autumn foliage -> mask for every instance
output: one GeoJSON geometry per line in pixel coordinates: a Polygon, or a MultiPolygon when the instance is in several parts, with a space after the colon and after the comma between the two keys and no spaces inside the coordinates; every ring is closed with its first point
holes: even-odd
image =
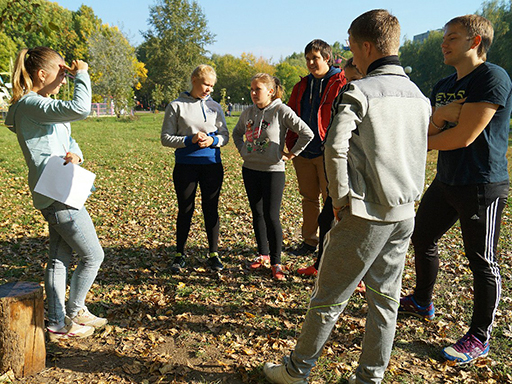
{"type": "MultiPolygon", "coordinates": [[[[256,253],[250,213],[241,177],[241,161],[232,142],[222,150],[225,178],[220,205],[221,222],[220,255],[227,269],[218,274],[209,272],[206,263],[207,242],[198,203],[187,248],[190,260],[186,274],[174,276],[169,273],[169,262],[173,252],[177,207],[172,183],[173,153],[160,145],[159,135],[163,114],[145,114],[136,119],[92,118],[72,125],[74,138],[80,143],[85,159],[83,166],[97,174],[97,192],[90,197],[87,204],[106,254],[105,260],[88,300],[91,311],[108,317],[109,325],[89,339],[48,345],[47,370],[21,383],[57,382],[92,383],[265,383],[260,367],[264,361],[276,361],[293,347],[301,327],[315,279],[304,279],[293,273],[298,267],[310,263],[310,259],[282,255],[289,274],[285,282],[273,282],[269,270],[251,272],[246,265],[256,253]]],[[[394,350],[386,378],[387,383],[503,383],[511,381],[512,313],[511,303],[512,251],[510,232],[510,207],[503,216],[503,230],[500,248],[503,283],[502,299],[497,315],[489,357],[471,366],[459,368],[444,364],[439,350],[465,333],[472,303],[472,284],[458,228],[451,230],[441,242],[442,265],[434,299],[439,316],[430,324],[409,318],[399,318],[394,350]]],[[[0,132],[0,284],[18,280],[42,282],[47,255],[48,233],[43,217],[32,207],[27,182],[27,172],[14,134],[5,129],[0,132]]],[[[356,366],[364,330],[366,307],[364,295],[356,293],[338,323],[312,376],[313,383],[343,383],[356,366]]],[[[300,241],[300,199],[292,166],[288,168],[282,215],[285,248],[300,241]]],[[[413,258],[409,253],[404,277],[404,293],[411,288],[414,280],[413,258]]],[[[430,153],[426,180],[432,180],[436,157],[430,153]]],[[[0,383],[10,376],[0,372],[0,383]]],[[[227,118],[232,128],[237,118],[227,118]]]]}

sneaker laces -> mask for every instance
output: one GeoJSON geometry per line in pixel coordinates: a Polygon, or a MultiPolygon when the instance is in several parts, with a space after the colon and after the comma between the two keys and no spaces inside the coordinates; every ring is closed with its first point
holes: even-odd
{"type": "Polygon", "coordinates": [[[481,351],[483,351],[485,347],[484,346],[482,342],[473,335],[471,334],[466,334],[459,340],[456,343],[453,347],[456,351],[463,353],[469,353],[477,349],[481,351]]]}

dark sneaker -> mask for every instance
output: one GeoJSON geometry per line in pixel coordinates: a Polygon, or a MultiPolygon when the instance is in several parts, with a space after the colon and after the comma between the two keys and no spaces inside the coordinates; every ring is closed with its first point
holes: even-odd
{"type": "Polygon", "coordinates": [[[209,255],[208,264],[210,268],[214,271],[221,271],[224,267],[221,261],[218,256],[218,253],[216,252],[211,252],[209,255]]]}
{"type": "Polygon", "coordinates": [[[424,320],[429,321],[433,320],[435,316],[435,311],[434,306],[432,302],[427,306],[420,306],[415,300],[412,294],[407,296],[400,298],[400,305],[397,313],[412,315],[420,318],[424,320]]]}
{"type": "Polygon", "coordinates": [[[175,257],[170,268],[173,273],[180,273],[185,266],[186,264],[184,256],[186,256],[180,253],[176,253],[175,257]]]}
{"type": "Polygon", "coordinates": [[[459,365],[470,363],[479,358],[487,356],[489,349],[489,343],[484,344],[472,334],[467,334],[453,345],[443,349],[442,354],[445,359],[452,361],[459,365]]]}
{"type": "Polygon", "coordinates": [[[303,256],[311,254],[315,252],[316,251],[316,247],[303,242],[299,247],[291,251],[290,253],[296,256],[303,256]]]}

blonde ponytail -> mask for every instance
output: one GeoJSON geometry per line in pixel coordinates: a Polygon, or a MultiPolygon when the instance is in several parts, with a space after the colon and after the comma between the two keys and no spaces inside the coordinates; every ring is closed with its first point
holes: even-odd
{"type": "Polygon", "coordinates": [[[27,71],[25,67],[25,56],[29,50],[26,48],[21,50],[18,54],[16,58],[12,75],[12,97],[10,101],[11,105],[15,103],[23,96],[31,90],[33,85],[31,77],[27,71]]]}
{"type": "Polygon", "coordinates": [[[32,90],[37,72],[41,69],[48,71],[51,71],[51,61],[55,59],[62,59],[62,56],[51,48],[39,46],[31,49],[23,48],[18,54],[14,66],[12,77],[12,85],[13,95],[10,101],[11,105],[19,101],[19,99],[32,90]]]}
{"type": "Polygon", "coordinates": [[[274,100],[278,98],[282,98],[284,94],[284,89],[279,78],[278,78],[274,76],[273,78],[275,86],[275,91],[273,99],[274,100]]]}

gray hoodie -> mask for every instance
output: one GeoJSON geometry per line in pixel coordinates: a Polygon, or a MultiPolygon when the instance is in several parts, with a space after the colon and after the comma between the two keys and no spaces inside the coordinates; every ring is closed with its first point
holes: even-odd
{"type": "Polygon", "coordinates": [[[263,109],[253,105],[243,111],[233,131],[233,141],[244,161],[243,167],[253,170],[275,172],[284,172],[285,166],[282,155],[285,143],[285,136],[288,129],[298,134],[298,140],[290,151],[296,156],[304,149],[314,136],[313,132],[301,118],[289,107],[282,103],[281,99],[276,99],[263,109]]]}
{"type": "Polygon", "coordinates": [[[419,199],[423,191],[427,148],[427,136],[428,122],[431,111],[429,101],[406,75],[402,67],[395,65],[383,65],[370,72],[365,78],[349,83],[332,105],[334,114],[325,139],[325,165],[328,182],[328,190],[335,207],[342,207],[350,203],[351,214],[370,220],[394,222],[414,217],[414,202],[419,199]]]}
{"type": "Polygon", "coordinates": [[[227,144],[229,139],[229,133],[221,106],[210,97],[203,99],[198,99],[193,97],[187,92],[183,92],[178,98],[170,103],[166,109],[161,132],[161,144],[168,147],[176,148],[175,155],[177,163],[200,164],[220,163],[220,152],[219,148],[227,144]],[[206,148],[200,148],[198,144],[191,143],[193,136],[199,132],[203,132],[212,137],[214,141],[210,147],[206,148]]]}

